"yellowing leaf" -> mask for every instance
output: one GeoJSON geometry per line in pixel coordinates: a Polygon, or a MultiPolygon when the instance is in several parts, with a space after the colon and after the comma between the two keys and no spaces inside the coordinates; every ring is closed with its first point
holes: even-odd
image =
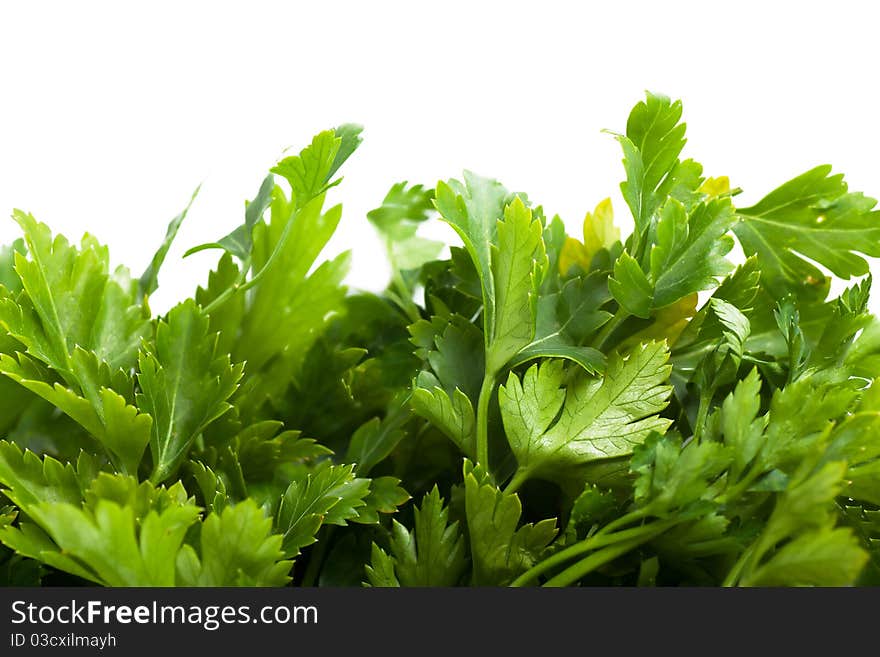
{"type": "Polygon", "coordinates": [[[559,273],[566,275],[573,265],[577,265],[586,271],[589,267],[591,261],[583,244],[577,239],[570,237],[566,237],[559,255],[559,273]]]}
{"type": "Polygon", "coordinates": [[[584,245],[588,260],[592,260],[593,256],[603,248],[608,248],[621,238],[619,230],[614,224],[613,209],[610,197],[599,202],[593,213],[587,213],[583,223],[584,245]]]}
{"type": "Polygon", "coordinates": [[[710,197],[715,197],[730,193],[730,184],[728,176],[722,176],[718,177],[712,177],[708,178],[703,182],[698,191],[710,197]]]}
{"type": "Polygon", "coordinates": [[[572,237],[567,237],[562,247],[559,257],[559,270],[562,275],[567,274],[572,266],[576,264],[585,271],[589,271],[590,265],[594,256],[601,250],[609,247],[620,239],[620,233],[613,221],[613,208],[609,197],[600,202],[592,213],[586,213],[583,225],[583,243],[572,237]]]}
{"type": "Polygon", "coordinates": [[[692,293],[669,305],[655,311],[653,315],[653,323],[629,337],[620,344],[620,349],[629,349],[643,342],[666,339],[669,345],[674,345],[691,318],[696,314],[698,294],[692,293]]]}

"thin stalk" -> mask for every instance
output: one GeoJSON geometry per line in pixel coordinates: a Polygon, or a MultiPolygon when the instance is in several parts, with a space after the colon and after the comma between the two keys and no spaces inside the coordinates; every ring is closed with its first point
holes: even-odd
{"type": "Polygon", "coordinates": [[[131,473],[121,460],[117,460],[112,452],[106,446],[101,443],[102,448],[110,463],[116,471],[123,475],[136,475],[137,471],[131,473]]]}
{"type": "Polygon", "coordinates": [[[722,583],[722,587],[731,587],[735,586],[746,565],[750,561],[755,548],[754,542],[749,548],[745,550],[729,572],[722,583]]]}
{"type": "Polygon", "coordinates": [[[657,527],[652,531],[626,541],[622,541],[598,551],[573,565],[544,583],[544,587],[557,587],[570,586],[597,568],[612,561],[665,531],[666,527],[657,527]]]}
{"type": "Polygon", "coordinates": [[[406,315],[411,324],[421,320],[421,315],[418,307],[411,299],[413,292],[409,290],[404,282],[402,277],[399,272],[395,270],[392,276],[392,284],[396,289],[397,296],[400,300],[399,306],[406,315]]]}
{"type": "Polygon", "coordinates": [[[631,243],[626,246],[626,249],[636,261],[641,262],[643,254],[643,247],[642,232],[639,228],[638,224],[639,222],[637,217],[635,226],[631,236],[631,243]]]}
{"type": "Polygon", "coordinates": [[[488,435],[488,423],[489,401],[494,391],[496,375],[495,372],[487,370],[480,389],[477,411],[476,444],[476,452],[477,462],[489,470],[488,435]]]}
{"type": "Polygon", "coordinates": [[[642,519],[649,515],[651,511],[650,507],[643,507],[619,517],[603,527],[592,536],[599,536],[616,532],[619,528],[642,519]]]}
{"type": "Polygon", "coordinates": [[[203,308],[204,313],[209,315],[224,304],[243,288],[246,283],[247,274],[250,268],[250,259],[244,262],[241,271],[233,284],[227,288],[211,302],[203,308]]]}
{"type": "Polygon", "coordinates": [[[310,556],[309,561],[300,586],[305,587],[312,587],[316,585],[326,556],[327,549],[332,537],[334,526],[325,526],[323,533],[324,534],[314,547],[310,556]]]}
{"type": "Polygon", "coordinates": [[[710,388],[704,389],[700,396],[699,405],[693,433],[693,439],[698,443],[702,435],[714,395],[715,391],[715,386],[710,388]]]}
{"type": "Polygon", "coordinates": [[[234,283],[204,308],[204,312],[208,314],[219,307],[239,292],[243,292],[255,286],[268,272],[283,250],[292,231],[293,225],[300,211],[296,210],[291,215],[286,224],[278,241],[269,257],[259,272],[255,273],[250,280],[246,278],[252,264],[250,256],[243,262],[243,266],[239,276],[234,283]]]}
{"type": "Polygon", "coordinates": [[[529,469],[519,468],[504,489],[504,494],[513,494],[527,481],[530,475],[529,469]]]}
{"type": "Polygon", "coordinates": [[[586,553],[620,543],[638,539],[641,540],[644,536],[653,537],[677,524],[679,520],[660,521],[613,533],[600,532],[547,558],[534,566],[510,584],[515,587],[523,586],[546,572],[563,565],[573,559],[586,553]]]}
{"type": "Polygon", "coordinates": [[[406,284],[402,275],[392,256],[392,244],[391,240],[386,240],[386,252],[392,266],[391,269],[392,285],[395,289],[400,301],[401,310],[403,310],[411,323],[415,323],[422,318],[418,307],[412,300],[413,292],[406,284]]]}
{"type": "Polygon", "coordinates": [[[725,586],[733,586],[742,581],[743,572],[749,573],[760,563],[766,553],[775,545],[776,541],[771,535],[764,532],[745,551],[728,574],[722,585],[725,586]]]}
{"type": "Polygon", "coordinates": [[[735,485],[728,489],[719,499],[720,504],[726,504],[733,501],[745,492],[754,482],[758,477],[766,471],[761,466],[760,468],[757,461],[743,478],[735,485]]]}
{"type": "Polygon", "coordinates": [[[604,326],[600,332],[593,341],[593,347],[601,351],[608,339],[611,335],[620,325],[624,321],[629,317],[629,313],[620,306],[617,311],[604,326]]]}
{"type": "Polygon", "coordinates": [[[730,538],[721,538],[719,539],[709,540],[690,546],[683,546],[682,553],[698,558],[736,551],[741,548],[741,544],[734,539],[730,538]]]}

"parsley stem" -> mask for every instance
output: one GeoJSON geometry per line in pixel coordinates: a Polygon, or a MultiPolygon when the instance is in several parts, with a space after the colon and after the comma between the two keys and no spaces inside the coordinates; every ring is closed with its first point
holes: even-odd
{"type": "Polygon", "coordinates": [[[626,514],[620,517],[606,525],[593,535],[594,537],[615,532],[621,527],[642,519],[650,514],[650,507],[643,507],[641,508],[626,514]]]}
{"type": "MultiPolygon", "coordinates": [[[[613,560],[661,534],[678,522],[674,520],[656,522],[639,528],[642,532],[626,540],[619,540],[576,563],[547,581],[543,586],[552,587],[570,586],[597,568],[613,560]]],[[[621,531],[620,535],[626,533],[621,531]]]]}
{"type": "Polygon", "coordinates": [[[414,323],[421,319],[421,314],[417,305],[413,300],[413,292],[406,283],[401,272],[392,256],[393,250],[393,244],[392,240],[388,239],[385,244],[387,253],[391,264],[391,285],[395,290],[401,309],[407,316],[410,322],[414,323]]]}
{"type": "Polygon", "coordinates": [[[741,477],[738,483],[728,488],[719,498],[720,504],[727,504],[736,499],[747,491],[751,486],[766,470],[759,458],[743,478],[741,477]]]}
{"type": "Polygon", "coordinates": [[[745,550],[729,572],[722,583],[722,587],[731,587],[735,586],[747,563],[750,562],[755,549],[755,544],[753,543],[749,548],[745,550]]]}
{"type": "Polygon", "coordinates": [[[700,395],[698,411],[693,430],[693,437],[696,442],[699,442],[704,428],[715,392],[715,386],[711,386],[704,389],[700,395]]]}
{"type": "Polygon", "coordinates": [[[659,521],[612,533],[602,531],[587,538],[582,541],[559,552],[540,562],[512,582],[511,586],[517,587],[525,585],[539,576],[556,567],[561,566],[574,558],[595,550],[619,543],[637,539],[646,535],[651,538],[665,531],[680,521],[673,519],[664,521],[659,521]]]}
{"type": "Polygon", "coordinates": [[[272,251],[261,268],[248,280],[247,275],[251,268],[252,260],[250,254],[244,261],[239,275],[234,283],[204,308],[204,313],[209,314],[222,305],[237,293],[246,291],[256,285],[267,273],[283,251],[292,232],[293,225],[300,213],[300,209],[296,209],[289,217],[279,238],[272,251]]]}
{"type": "Polygon", "coordinates": [[[530,471],[524,468],[519,468],[504,489],[504,494],[513,494],[527,481],[530,475],[530,471]]]}
{"type": "Polygon", "coordinates": [[[494,390],[496,377],[495,372],[487,370],[480,389],[477,411],[476,444],[476,453],[477,463],[483,465],[489,472],[488,433],[488,422],[489,402],[494,390]]]}
{"type": "Polygon", "coordinates": [[[570,586],[595,569],[609,562],[630,551],[651,537],[643,538],[636,538],[609,546],[589,556],[563,571],[546,582],[544,587],[561,587],[570,586]]]}
{"type": "Polygon", "coordinates": [[[749,580],[749,576],[753,574],[767,552],[777,543],[772,533],[768,533],[765,527],[764,532],[746,549],[728,574],[721,586],[728,587],[736,585],[741,585],[744,579],[743,573],[745,570],[745,586],[750,586],[749,580]]]}
{"type": "Polygon", "coordinates": [[[597,349],[601,350],[611,335],[630,315],[623,307],[619,307],[617,311],[605,325],[593,341],[593,346],[597,349]]]}
{"type": "Polygon", "coordinates": [[[312,587],[316,586],[332,536],[334,527],[327,525],[321,528],[323,531],[309,556],[309,560],[300,587],[312,587]]]}
{"type": "Polygon", "coordinates": [[[237,278],[233,284],[227,288],[211,302],[203,308],[203,312],[208,316],[214,311],[225,303],[241,289],[246,282],[247,274],[250,268],[249,259],[244,265],[237,278]]]}

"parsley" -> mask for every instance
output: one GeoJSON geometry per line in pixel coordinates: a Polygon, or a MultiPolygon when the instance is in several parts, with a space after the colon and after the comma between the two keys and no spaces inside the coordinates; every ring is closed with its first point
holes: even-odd
{"type": "Polygon", "coordinates": [[[867,257],[880,257],[880,211],[827,166],[816,167],[776,188],[751,207],[739,207],[727,177],[705,177],[698,161],[683,158],[686,136],[681,102],[650,94],[631,111],[624,133],[615,135],[623,150],[623,193],[635,230],[623,240],[607,198],[588,211],[576,237],[525,195],[471,172],[429,188],[400,181],[367,216],[385,248],[391,272],[388,288],[377,294],[346,288],[349,253],[327,260],[320,255],[342,221],[341,205],[327,205],[341,179],[337,174],[362,141],[358,125],[320,132],[304,150],[280,160],[258,186],[238,229],[187,252],[216,249],[220,256],[203,287],[159,317],[149,309],[167,254],[198,191],[170,224],[143,276],[111,268],[107,249],[90,234],[74,245],[24,211],[13,212],[23,236],[0,254],[0,584],[92,583],[109,586],[462,585],[877,585],[880,571],[880,322],[867,311],[871,282],[867,257]],[[440,220],[452,226],[460,240],[441,258],[443,245],[418,234],[425,222],[440,220]],[[828,298],[832,278],[853,281],[838,298],[828,298]],[[737,267],[729,255],[737,242],[747,258],[737,267]]]}

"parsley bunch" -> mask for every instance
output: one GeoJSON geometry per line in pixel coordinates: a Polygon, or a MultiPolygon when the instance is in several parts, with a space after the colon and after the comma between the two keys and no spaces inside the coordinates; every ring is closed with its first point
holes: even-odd
{"type": "Polygon", "coordinates": [[[866,310],[871,282],[866,256],[880,257],[880,216],[873,199],[849,191],[841,176],[821,165],[783,184],[751,207],[738,207],[727,177],[704,177],[701,164],[681,157],[686,138],[681,103],[651,93],[632,110],[622,135],[625,179],[620,187],[635,229],[622,241],[608,199],[589,212],[577,238],[525,196],[471,172],[430,189],[399,182],[367,217],[382,238],[393,273],[386,291],[375,294],[345,288],[349,255],[318,262],[341,217],[341,206],[325,207],[340,168],[360,143],[360,127],[347,125],[318,134],[306,149],[277,163],[246,207],[244,223],[228,235],[190,250],[217,249],[221,255],[205,286],[160,317],[148,305],[164,260],[187,211],[174,218],[147,271],[137,280],[124,268],[110,270],[107,250],[90,234],[74,245],[25,212],[13,212],[24,238],[0,251],[0,564],[0,583],[126,586],[785,585],[880,584],[880,352],[880,322],[866,310]],[[422,223],[440,219],[461,238],[442,259],[443,245],[418,234],[422,223]],[[839,297],[829,298],[832,277],[854,281],[839,297]],[[737,267],[728,256],[737,243],[746,256],[737,267]]]}

